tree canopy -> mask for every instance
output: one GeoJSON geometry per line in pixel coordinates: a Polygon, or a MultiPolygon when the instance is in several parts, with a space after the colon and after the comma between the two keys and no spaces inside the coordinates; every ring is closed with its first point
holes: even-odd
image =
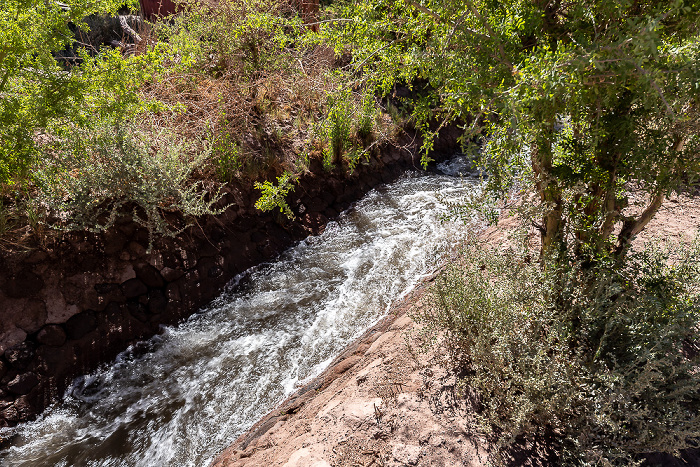
{"type": "Polygon", "coordinates": [[[140,84],[149,78],[162,60],[162,45],[137,56],[123,57],[118,49],[93,50],[89,54],[82,45],[77,45],[73,28],[88,29],[85,19],[91,15],[114,15],[122,5],[135,3],[122,0],[68,0],[64,3],[52,1],[22,0],[4,0],[0,12],[0,185],[22,178],[37,153],[37,137],[51,129],[53,133],[64,131],[69,125],[81,125],[97,117],[96,113],[117,117],[142,105],[138,93],[140,84]],[[77,67],[56,61],[55,53],[75,46],[79,50],[80,58],[77,67]]]}
{"type": "Polygon", "coordinates": [[[371,0],[338,4],[335,14],[342,19],[325,28],[328,37],[336,37],[337,52],[351,50],[353,65],[369,83],[388,93],[396,83],[422,83],[419,99],[412,103],[415,120],[429,135],[430,121],[459,121],[465,125],[465,142],[475,140],[481,144],[480,161],[489,170],[489,186],[500,194],[523,182],[534,188],[539,201],[533,222],[541,233],[542,249],[562,248],[589,259],[601,254],[624,255],[630,240],[643,229],[668,195],[698,172],[698,100],[700,93],[698,26],[700,2],[690,0],[656,1],[534,0],[371,0]],[[645,205],[632,207],[628,195],[631,188],[644,195],[645,205]]]}

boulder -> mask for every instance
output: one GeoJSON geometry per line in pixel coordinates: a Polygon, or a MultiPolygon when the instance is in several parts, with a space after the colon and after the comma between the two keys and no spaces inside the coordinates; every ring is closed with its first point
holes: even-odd
{"type": "Polygon", "coordinates": [[[37,335],[37,341],[42,344],[50,346],[60,346],[64,344],[67,337],[65,332],[61,326],[57,325],[47,325],[42,328],[37,335]]]}
{"type": "Polygon", "coordinates": [[[19,395],[24,395],[29,393],[34,387],[38,385],[39,381],[38,377],[35,373],[31,372],[26,372],[28,373],[19,374],[12,380],[7,384],[7,389],[12,393],[19,395]]]}

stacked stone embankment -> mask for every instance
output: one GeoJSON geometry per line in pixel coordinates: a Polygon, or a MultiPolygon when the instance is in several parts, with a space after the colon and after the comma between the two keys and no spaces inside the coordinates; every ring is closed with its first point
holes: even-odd
{"type": "MultiPolygon", "coordinates": [[[[158,238],[150,252],[148,232],[126,215],[104,234],[82,233],[66,234],[57,244],[24,252],[3,253],[0,257],[0,427],[11,426],[30,419],[61,397],[74,377],[91,372],[137,341],[157,334],[163,325],[181,321],[214,299],[231,279],[253,266],[273,258],[294,242],[321,231],[326,223],[375,186],[393,181],[408,168],[419,166],[415,149],[419,141],[411,146],[414,150],[385,148],[350,174],[346,170],[324,171],[320,163],[314,163],[289,198],[296,219],[290,220],[275,213],[261,213],[253,207],[259,193],[249,187],[235,183],[229,184],[221,203],[229,207],[220,215],[202,219],[177,238],[158,238]]],[[[455,132],[451,131],[439,141],[434,158],[454,152],[455,132]]]]}

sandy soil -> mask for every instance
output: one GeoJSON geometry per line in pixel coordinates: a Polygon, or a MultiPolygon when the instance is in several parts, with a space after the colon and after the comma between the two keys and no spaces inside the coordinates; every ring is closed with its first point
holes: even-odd
{"type": "MultiPolygon", "coordinates": [[[[432,280],[428,280],[393,308],[390,315],[355,342],[324,372],[264,418],[215,459],[212,467],[267,466],[303,467],[312,466],[486,466],[492,449],[484,438],[475,433],[471,413],[465,400],[457,395],[454,375],[449,374],[441,363],[443,352],[438,346],[428,353],[415,351],[421,328],[409,317],[423,302],[423,293],[432,280]]],[[[700,200],[682,196],[667,201],[657,216],[639,238],[637,243],[692,240],[700,225],[700,200]]],[[[524,445],[512,465],[548,465],[547,457],[524,445]]],[[[512,221],[506,221],[497,228],[488,230],[484,236],[491,242],[500,242],[512,221]]],[[[672,462],[667,458],[660,458],[646,465],[700,465],[698,458],[687,458],[690,463],[672,462]]]]}

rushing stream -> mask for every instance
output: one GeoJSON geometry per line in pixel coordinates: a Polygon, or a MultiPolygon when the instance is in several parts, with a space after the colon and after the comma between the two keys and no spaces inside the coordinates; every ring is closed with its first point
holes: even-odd
{"type": "Polygon", "coordinates": [[[440,255],[453,245],[462,228],[439,220],[446,201],[457,200],[466,187],[474,187],[477,182],[455,176],[467,167],[459,157],[438,167],[443,173],[407,174],[392,185],[375,190],[329,225],[322,235],[302,241],[273,262],[249,270],[213,303],[181,325],[167,328],[164,333],[121,354],[116,361],[96,373],[77,379],[62,402],[47,410],[37,421],[21,425],[10,433],[15,435],[11,446],[0,452],[1,466],[206,466],[217,453],[309,378],[318,374],[346,345],[384,315],[393,301],[408,292],[420,278],[434,269],[440,255]]]}

